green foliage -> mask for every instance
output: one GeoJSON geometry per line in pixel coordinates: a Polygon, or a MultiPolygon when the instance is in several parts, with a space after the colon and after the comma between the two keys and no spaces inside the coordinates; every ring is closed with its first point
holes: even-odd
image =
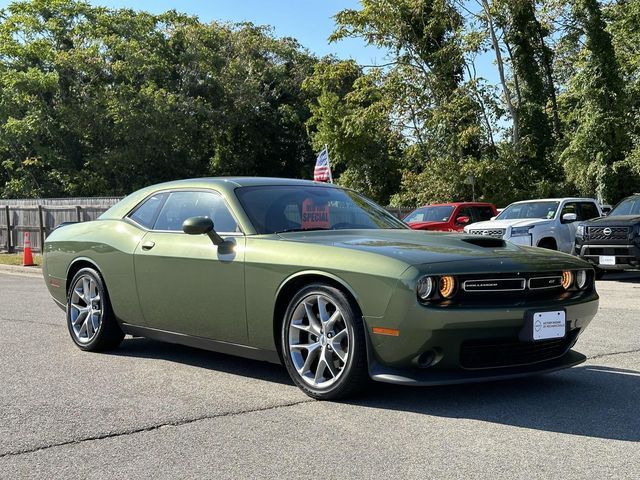
{"type": "Polygon", "coordinates": [[[159,15],[94,7],[86,3],[54,0],[12,3],[0,24],[0,174],[5,196],[36,196],[122,194],[151,183],[177,178],[215,174],[294,176],[309,176],[314,160],[304,124],[311,115],[300,84],[312,71],[315,60],[292,39],[276,39],[269,30],[248,24],[238,25],[203,24],[196,19],[172,11],[159,15]]]}
{"type": "Polygon", "coordinates": [[[390,2],[364,0],[360,11],[348,10],[336,14],[337,29],[332,38],[336,40],[349,36],[361,36],[370,44],[389,49],[392,66],[380,73],[391,108],[390,115],[398,135],[408,137],[408,144],[401,159],[403,169],[400,191],[393,198],[394,203],[408,204],[447,197],[459,197],[466,189],[459,179],[459,168],[467,162],[481,157],[489,143],[481,122],[481,107],[477,100],[477,96],[464,77],[465,64],[464,59],[465,47],[462,35],[463,17],[451,2],[440,0],[405,0],[390,2]]]}
{"type": "Polygon", "coordinates": [[[573,183],[581,194],[595,194],[612,203],[634,191],[636,178],[630,173],[627,156],[630,149],[630,142],[626,116],[627,110],[626,94],[610,33],[606,31],[601,9],[596,0],[578,0],[573,3],[573,15],[582,34],[577,38],[585,45],[579,50],[575,59],[575,74],[569,79],[569,87],[563,96],[563,101],[570,107],[565,114],[569,139],[561,155],[568,180],[573,183]]]}
{"type": "Polygon", "coordinates": [[[339,184],[355,189],[384,204],[388,202],[390,195],[396,191],[400,180],[398,159],[401,155],[401,138],[392,128],[390,117],[392,105],[381,85],[380,71],[374,70],[365,75],[354,61],[337,61],[329,57],[317,64],[313,75],[304,82],[304,89],[314,100],[311,105],[312,115],[308,122],[312,143],[316,152],[328,145],[334,177],[339,184]]]}
{"type": "Polygon", "coordinates": [[[75,0],[21,0],[0,11],[0,196],[20,197],[123,194],[142,186],[170,179],[208,175],[260,175],[311,178],[316,154],[327,144],[335,180],[384,203],[406,206],[442,201],[481,199],[503,204],[525,198],[575,194],[599,196],[610,203],[637,189],[640,177],[640,1],[556,0],[361,0],[361,9],[338,12],[332,41],[354,36],[388,51],[388,64],[374,68],[332,58],[317,59],[291,38],[278,38],[270,28],[246,24],[201,23],[197,18],[172,11],[157,15],[125,9],[110,9],[75,0]],[[481,55],[494,55],[501,83],[494,85],[478,75],[475,64],[481,55]]]}
{"type": "Polygon", "coordinates": [[[518,79],[518,110],[520,134],[522,141],[528,143],[532,154],[529,158],[531,173],[537,180],[550,176],[552,169],[549,154],[554,142],[550,117],[547,106],[552,96],[553,85],[546,81],[543,71],[545,62],[552,55],[545,42],[546,34],[536,16],[534,0],[513,0],[508,2],[505,25],[506,41],[512,44],[513,73],[518,79]]]}

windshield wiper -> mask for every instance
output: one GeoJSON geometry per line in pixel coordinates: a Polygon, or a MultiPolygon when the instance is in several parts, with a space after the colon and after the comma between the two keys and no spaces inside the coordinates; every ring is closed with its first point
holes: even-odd
{"type": "Polygon", "coordinates": [[[331,230],[330,228],[320,227],[314,227],[310,228],[292,228],[279,231],[275,232],[277,234],[281,233],[296,232],[312,231],[327,230],[331,230]]]}

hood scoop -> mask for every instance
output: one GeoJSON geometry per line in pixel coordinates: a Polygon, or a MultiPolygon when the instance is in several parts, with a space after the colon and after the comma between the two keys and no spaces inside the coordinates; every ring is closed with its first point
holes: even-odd
{"type": "Polygon", "coordinates": [[[506,247],[506,244],[505,240],[493,237],[483,237],[471,237],[462,239],[464,242],[485,248],[495,248],[506,247]]]}

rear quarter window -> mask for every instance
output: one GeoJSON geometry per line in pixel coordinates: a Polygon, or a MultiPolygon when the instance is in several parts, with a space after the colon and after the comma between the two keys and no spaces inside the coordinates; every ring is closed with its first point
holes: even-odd
{"type": "Polygon", "coordinates": [[[138,224],[148,229],[152,228],[155,222],[159,212],[165,202],[167,195],[166,193],[159,193],[161,194],[156,194],[149,197],[132,212],[129,216],[129,218],[138,224]]]}

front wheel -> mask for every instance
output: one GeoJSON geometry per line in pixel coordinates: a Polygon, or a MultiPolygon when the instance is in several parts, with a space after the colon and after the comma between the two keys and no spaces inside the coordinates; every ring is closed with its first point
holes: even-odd
{"type": "Polygon", "coordinates": [[[73,341],[80,349],[88,351],[99,351],[112,349],[117,347],[123,339],[124,335],[112,312],[107,291],[101,276],[97,271],[91,268],[83,268],[76,273],[71,282],[67,300],[67,321],[69,332],[73,341]]]}
{"type": "Polygon", "coordinates": [[[298,387],[311,397],[320,400],[333,400],[352,395],[364,387],[368,379],[365,336],[362,318],[353,302],[340,290],[325,284],[314,284],[303,288],[293,297],[286,311],[281,332],[281,343],[284,362],[289,374],[298,387]]]}

